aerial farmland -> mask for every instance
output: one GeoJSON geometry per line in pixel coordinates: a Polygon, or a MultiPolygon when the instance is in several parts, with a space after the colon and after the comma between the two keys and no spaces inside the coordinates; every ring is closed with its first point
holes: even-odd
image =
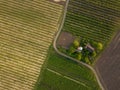
{"type": "Polygon", "coordinates": [[[0,90],[119,90],[120,88],[120,71],[120,57],[119,53],[120,45],[120,0],[0,0],[0,90]]]}
{"type": "Polygon", "coordinates": [[[21,0],[1,0],[0,3],[0,90],[32,90],[36,82],[41,70],[42,65],[45,61],[48,49],[51,44],[52,41],[55,33],[56,33],[58,26],[59,19],[62,13],[63,7],[60,5],[44,0],[32,0],[34,1],[28,0],[23,1],[21,0]]]}

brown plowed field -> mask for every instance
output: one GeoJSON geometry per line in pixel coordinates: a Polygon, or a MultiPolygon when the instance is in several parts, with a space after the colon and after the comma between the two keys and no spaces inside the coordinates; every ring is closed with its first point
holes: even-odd
{"type": "Polygon", "coordinates": [[[107,90],[120,90],[120,29],[117,34],[109,45],[104,52],[103,52],[101,56],[97,62],[95,66],[95,68],[97,71],[100,77],[102,82],[103,82],[103,84],[106,89],[107,90]]]}

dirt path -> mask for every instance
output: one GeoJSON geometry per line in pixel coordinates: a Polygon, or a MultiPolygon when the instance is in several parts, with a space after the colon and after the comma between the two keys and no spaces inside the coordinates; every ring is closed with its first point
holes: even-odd
{"type": "Polygon", "coordinates": [[[106,90],[120,90],[120,29],[117,34],[114,38],[110,44],[103,53],[97,62],[95,66],[95,68],[99,74],[100,78],[101,76],[102,81],[104,84],[106,88],[106,90]]]}

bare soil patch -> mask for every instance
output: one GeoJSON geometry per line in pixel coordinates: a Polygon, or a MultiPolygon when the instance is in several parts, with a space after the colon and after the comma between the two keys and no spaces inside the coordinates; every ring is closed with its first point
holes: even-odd
{"type": "Polygon", "coordinates": [[[104,87],[105,85],[106,90],[120,90],[120,29],[117,34],[114,38],[113,40],[103,53],[99,59],[96,63],[95,68],[97,71],[101,79],[101,82],[102,80],[104,87]]]}
{"type": "Polygon", "coordinates": [[[57,46],[60,46],[67,49],[70,47],[73,42],[75,38],[73,35],[67,32],[61,32],[61,33],[57,41],[57,46]]]}
{"type": "Polygon", "coordinates": [[[48,0],[48,1],[59,4],[65,6],[66,0],[48,0]]]}

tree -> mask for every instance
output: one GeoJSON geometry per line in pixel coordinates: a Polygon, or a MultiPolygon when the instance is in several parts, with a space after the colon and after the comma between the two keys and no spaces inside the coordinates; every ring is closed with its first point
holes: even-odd
{"type": "Polygon", "coordinates": [[[78,45],[80,44],[78,40],[76,40],[78,39],[74,40],[73,44],[75,48],[80,46],[78,45]]]}
{"type": "Polygon", "coordinates": [[[70,55],[75,52],[76,49],[75,49],[72,45],[68,51],[70,55]]]}
{"type": "Polygon", "coordinates": [[[97,51],[99,51],[103,49],[103,44],[99,42],[91,41],[91,45],[96,48],[97,51]]]}
{"type": "Polygon", "coordinates": [[[81,60],[82,56],[82,54],[80,52],[77,56],[77,59],[80,60],[81,60]]]}
{"type": "Polygon", "coordinates": [[[95,56],[96,58],[96,54],[97,55],[95,51],[93,51],[92,54],[93,59],[95,56]]]}
{"type": "Polygon", "coordinates": [[[84,59],[85,63],[90,64],[90,62],[88,57],[85,57],[84,59]]]}
{"type": "Polygon", "coordinates": [[[98,42],[100,43],[97,43],[97,50],[102,50],[103,48],[103,47],[102,43],[98,42]]]}

